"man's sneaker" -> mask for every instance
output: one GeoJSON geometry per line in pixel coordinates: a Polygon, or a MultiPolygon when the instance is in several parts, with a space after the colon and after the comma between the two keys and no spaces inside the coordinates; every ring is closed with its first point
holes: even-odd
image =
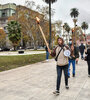
{"type": "Polygon", "coordinates": [[[80,58],[83,60],[84,60],[84,58],[80,58]]]}
{"type": "Polygon", "coordinates": [[[73,74],[73,77],[75,77],[75,74],[73,74]]]}
{"type": "Polygon", "coordinates": [[[76,64],[78,64],[78,61],[76,61],[76,64]]]}
{"type": "Polygon", "coordinates": [[[90,75],[87,76],[90,77],[90,75]]]}
{"type": "Polygon", "coordinates": [[[69,86],[67,84],[66,89],[69,89],[69,86]]]}
{"type": "Polygon", "coordinates": [[[70,76],[67,77],[70,78],[70,76]]]}
{"type": "Polygon", "coordinates": [[[60,92],[57,90],[54,92],[52,93],[58,95],[59,95],[60,92]]]}
{"type": "Polygon", "coordinates": [[[46,61],[48,62],[50,60],[47,59],[46,61]]]}

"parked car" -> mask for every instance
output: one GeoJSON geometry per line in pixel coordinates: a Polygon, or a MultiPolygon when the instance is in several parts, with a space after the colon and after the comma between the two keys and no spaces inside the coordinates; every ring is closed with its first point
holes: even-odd
{"type": "Polygon", "coordinates": [[[0,50],[1,51],[2,51],[1,47],[0,50]]]}
{"type": "Polygon", "coordinates": [[[1,52],[2,51],[10,51],[10,49],[8,48],[2,48],[1,52]]]}

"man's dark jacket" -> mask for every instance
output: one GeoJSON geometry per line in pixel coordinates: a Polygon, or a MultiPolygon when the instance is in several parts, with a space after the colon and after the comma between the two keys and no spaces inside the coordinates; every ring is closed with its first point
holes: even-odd
{"type": "Polygon", "coordinates": [[[90,48],[88,48],[86,53],[87,55],[87,61],[90,61],[90,48]]]}
{"type": "Polygon", "coordinates": [[[82,43],[79,47],[80,53],[84,53],[85,47],[82,43]]]}
{"type": "Polygon", "coordinates": [[[78,58],[79,58],[79,51],[77,47],[75,45],[74,48],[74,56],[76,57],[72,57],[72,56],[68,59],[73,60],[74,60],[78,58]]]}

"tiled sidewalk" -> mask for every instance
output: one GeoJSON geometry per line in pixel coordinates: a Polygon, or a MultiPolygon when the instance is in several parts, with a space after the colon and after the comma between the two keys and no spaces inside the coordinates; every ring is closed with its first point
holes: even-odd
{"type": "MultiPolygon", "coordinates": [[[[90,78],[88,77],[87,70],[87,65],[85,61],[82,61],[80,60],[78,65],[76,67],[76,76],[74,79],[71,75],[71,79],[70,77],[69,82],[70,89],[68,90],[65,89],[64,80],[63,75],[62,77],[61,88],[60,95],[58,96],[53,95],[52,93],[55,89],[56,83],[56,65],[54,60],[50,60],[49,62],[41,62],[36,64],[30,65],[23,67],[22,67],[15,69],[9,71],[3,72],[0,73],[0,100],[90,100],[90,78]]],[[[72,71],[72,67],[71,70],[69,71],[72,71]]]]}

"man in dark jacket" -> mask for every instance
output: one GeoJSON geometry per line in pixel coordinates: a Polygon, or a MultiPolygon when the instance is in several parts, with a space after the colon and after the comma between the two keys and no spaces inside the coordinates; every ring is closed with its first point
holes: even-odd
{"type": "Polygon", "coordinates": [[[81,45],[79,47],[80,52],[81,56],[81,59],[83,59],[84,49],[85,51],[85,47],[82,42],[81,45]]]}
{"type": "Polygon", "coordinates": [[[88,69],[88,75],[90,78],[90,46],[89,44],[87,51],[85,53],[87,54],[87,58],[86,61],[87,59],[88,69]]]}

